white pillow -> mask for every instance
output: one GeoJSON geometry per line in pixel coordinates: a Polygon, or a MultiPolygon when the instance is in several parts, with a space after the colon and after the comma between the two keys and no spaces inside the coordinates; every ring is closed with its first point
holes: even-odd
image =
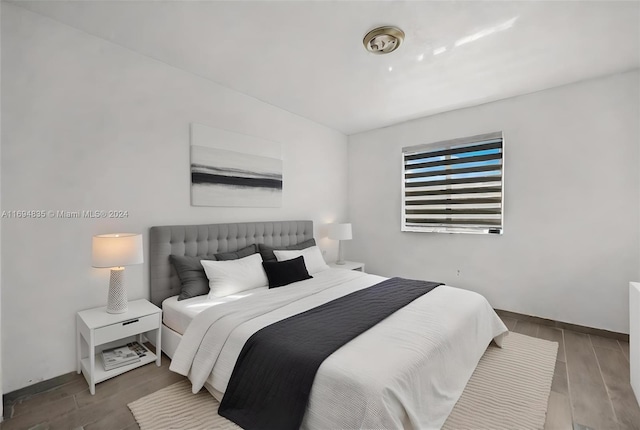
{"type": "Polygon", "coordinates": [[[262,258],[260,254],[256,253],[244,258],[233,260],[218,261],[206,260],[200,260],[209,281],[210,290],[208,298],[216,298],[226,296],[250,289],[268,286],[268,280],[265,272],[262,266],[262,258]]]}
{"type": "Polygon", "coordinates": [[[273,251],[278,261],[284,261],[294,259],[302,255],[309,275],[329,269],[329,267],[323,259],[320,249],[316,246],[314,246],[301,250],[275,250],[273,251]]]}

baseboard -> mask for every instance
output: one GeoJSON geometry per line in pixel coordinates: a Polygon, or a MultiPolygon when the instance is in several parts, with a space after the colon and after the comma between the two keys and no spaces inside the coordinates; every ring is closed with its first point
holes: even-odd
{"type": "Polygon", "coordinates": [[[502,317],[513,318],[519,320],[531,322],[536,324],[571,330],[576,332],[593,335],[629,342],[629,335],[627,334],[573,324],[553,320],[529,315],[521,314],[514,312],[496,309],[496,313],[502,317]]]}

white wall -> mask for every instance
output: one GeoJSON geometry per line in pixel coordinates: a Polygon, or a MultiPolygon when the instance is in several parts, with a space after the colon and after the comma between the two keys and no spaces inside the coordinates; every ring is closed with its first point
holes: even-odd
{"type": "Polygon", "coordinates": [[[367,263],[368,272],[436,280],[483,293],[496,308],[593,327],[628,333],[628,282],[638,276],[640,268],[639,241],[640,179],[638,174],[640,99],[638,70],[583,82],[461,110],[454,111],[356,135],[349,136],[349,217],[354,229],[354,240],[347,242],[347,258],[367,263]],[[502,130],[505,138],[505,227],[503,236],[421,233],[400,233],[401,147],[502,130]]]}
{"type": "MultiPolygon", "coordinates": [[[[91,269],[90,247],[92,234],[126,231],[145,233],[145,244],[149,227],[154,225],[297,219],[314,219],[321,247],[328,249],[327,260],[335,259],[336,243],[323,237],[322,224],[346,218],[347,137],[340,133],[244,95],[12,5],[4,3],[2,18],[2,210],[38,209],[51,210],[118,209],[130,212],[127,219],[2,219],[2,341],[5,393],[75,369],[75,312],[107,303],[108,269],[91,269]],[[212,208],[190,206],[189,125],[191,121],[282,143],[284,163],[283,207],[279,208],[212,208]]],[[[127,287],[130,299],[149,297],[148,265],[127,267],[127,287]]]]}

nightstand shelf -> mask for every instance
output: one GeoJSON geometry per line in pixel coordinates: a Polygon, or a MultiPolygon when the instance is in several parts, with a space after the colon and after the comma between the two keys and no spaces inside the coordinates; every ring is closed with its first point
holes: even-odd
{"type": "MultiPolygon", "coordinates": [[[[146,364],[156,361],[157,357],[154,353],[149,350],[145,345],[141,344],[148,352],[146,356],[142,357],[139,362],[132,363],[132,364],[120,367],[107,371],[104,370],[103,362],[101,353],[94,354],[95,361],[94,378],[94,383],[96,384],[129,371],[146,364]]],[[[90,362],[90,358],[86,357],[81,360],[82,371],[85,375],[89,374],[90,362]]]]}
{"type": "Polygon", "coordinates": [[[120,314],[111,314],[106,312],[106,307],[96,308],[78,312],[76,318],[77,374],[82,373],[87,381],[91,394],[95,394],[95,384],[119,375],[133,369],[155,361],[157,366],[161,366],[161,354],[154,354],[143,345],[143,334],[155,330],[156,338],[156,351],[161,351],[161,309],[143,299],[129,302],[127,311],[120,314]],[[103,364],[100,345],[104,345],[120,341],[123,344],[128,342],[124,340],[135,335],[138,342],[149,352],[137,362],[110,370],[105,372],[103,364]],[[83,354],[82,347],[84,341],[88,348],[88,354],[83,354]]]}
{"type": "Polygon", "coordinates": [[[349,270],[354,270],[364,272],[365,270],[365,264],[360,262],[347,261],[346,260],[344,264],[331,263],[330,262],[329,267],[333,268],[349,270]]]}

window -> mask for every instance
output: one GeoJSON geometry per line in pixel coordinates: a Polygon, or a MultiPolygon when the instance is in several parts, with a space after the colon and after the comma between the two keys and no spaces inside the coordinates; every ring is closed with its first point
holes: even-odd
{"type": "Polygon", "coordinates": [[[501,234],[503,229],[503,140],[502,131],[459,139],[403,148],[402,211],[402,231],[461,233],[484,233],[501,234]]]}

